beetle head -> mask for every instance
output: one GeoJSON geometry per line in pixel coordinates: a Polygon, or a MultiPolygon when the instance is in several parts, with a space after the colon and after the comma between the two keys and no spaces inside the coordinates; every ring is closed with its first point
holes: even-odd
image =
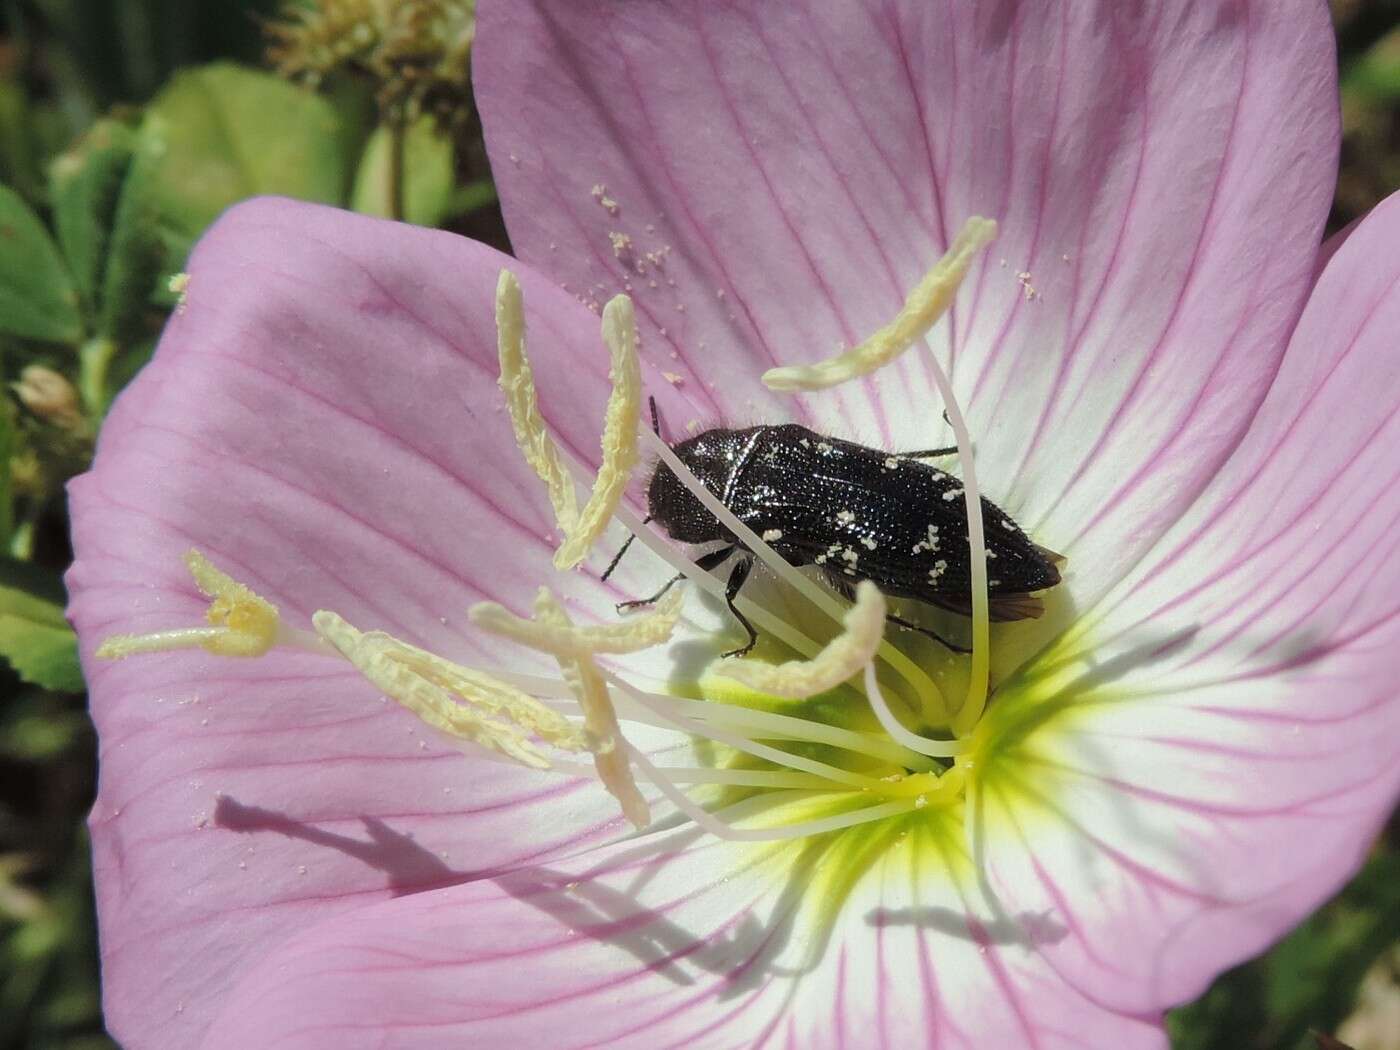
{"type": "MultiPolygon", "coordinates": [[[[649,513],[674,539],[688,543],[701,543],[719,540],[733,540],[733,536],[701,503],[664,462],[657,466],[648,490],[649,513]]],[[[674,451],[711,493],[723,500],[727,482],[739,466],[744,450],[749,446],[752,431],[716,429],[704,432],[673,447],[674,451]]]]}

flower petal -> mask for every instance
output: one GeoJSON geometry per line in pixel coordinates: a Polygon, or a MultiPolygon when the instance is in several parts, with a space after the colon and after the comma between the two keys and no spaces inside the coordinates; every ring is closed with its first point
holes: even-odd
{"type": "Polygon", "coordinates": [[[799,1047],[815,1050],[852,1046],[880,1050],[912,1046],[1161,1049],[1166,1043],[1158,1024],[1101,1009],[1063,984],[1030,947],[1008,943],[1000,928],[968,917],[967,890],[954,884],[928,830],[906,825],[776,847],[737,846],[681,832],[671,844],[650,842],[368,907],[349,920],[324,923],[289,942],[234,991],[204,1050],[260,1045],[369,1047],[512,1046],[522,1050],[594,1047],[638,1048],[799,1047]],[[840,913],[833,921],[823,902],[842,883],[840,913]]]}
{"type": "Polygon", "coordinates": [[[1046,545],[1071,556],[1067,588],[1081,607],[1102,593],[1189,503],[1235,445],[1267,386],[1306,293],[1332,188],[1338,128],[1333,49],[1325,8],[1311,0],[1209,5],[1170,0],[1150,5],[851,3],[617,3],[541,0],[482,4],[475,81],[512,240],[521,255],[591,302],[631,287],[650,354],[704,389],[712,424],[789,415],[867,444],[915,449],[937,443],[939,401],[916,354],[865,386],[783,403],[754,381],[769,365],[822,358],[887,322],[966,217],[994,216],[1003,231],[962,289],[952,320],[934,334],[969,411],[986,489],[1046,545]]]}
{"type": "Polygon", "coordinates": [[[1400,205],[1399,194],[1374,211],[1338,250],[1321,277],[1255,425],[1210,487],[1124,582],[1064,640],[1028,667],[994,707],[984,815],[989,876],[1011,910],[1043,908],[1074,929],[1074,936],[1047,951],[1054,965],[1079,987],[1125,1009],[1155,1009],[1190,998],[1218,971],[1265,947],[1338,887],[1359,864],[1400,790],[1400,707],[1394,686],[1400,666],[1400,460],[1400,368],[1393,345],[1400,317],[1400,205]]]}
{"type": "MultiPolygon", "coordinates": [[[[196,625],[205,610],[181,558],[193,546],[277,604],[289,625],[306,629],[312,612],[324,607],[464,662],[552,672],[552,660],[508,653],[467,624],[468,605],[488,597],[526,609],[536,585],[552,576],[549,503],[514,445],[497,389],[492,300],[498,270],[514,261],[460,238],[289,202],[261,201],[235,208],[202,242],[192,261],[187,302],[172,319],[154,362],[120,399],[103,431],[95,466],[71,490],[77,558],[69,579],[72,613],[86,655],[108,634],[196,625]]],[[[86,663],[101,746],[101,784],[92,816],[109,1025],[129,1047],[192,1046],[223,990],[251,957],[307,923],[383,898],[466,879],[618,833],[617,809],[599,787],[465,758],[440,744],[342,662],[283,651],[246,663],[196,652],[86,663]]],[[[544,280],[522,268],[543,410],[579,457],[596,459],[608,369],[595,318],[544,280]]],[[[619,594],[576,572],[558,582],[575,606],[610,618],[619,594]]]]}

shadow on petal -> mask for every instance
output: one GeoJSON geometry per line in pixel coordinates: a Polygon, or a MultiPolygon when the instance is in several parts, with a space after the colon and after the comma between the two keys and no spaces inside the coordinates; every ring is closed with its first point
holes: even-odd
{"type": "Polygon", "coordinates": [[[228,830],[248,834],[267,831],[339,851],[385,873],[394,897],[499,875],[499,870],[461,871],[453,869],[407,834],[395,831],[378,818],[364,816],[360,818],[369,836],[369,841],[327,831],[293,819],[273,810],[243,804],[228,796],[219,796],[214,815],[214,824],[228,830]]]}
{"type": "Polygon", "coordinates": [[[1024,912],[1012,917],[1000,918],[991,922],[971,922],[967,914],[950,908],[933,906],[892,909],[876,908],[866,912],[866,924],[872,927],[913,926],[979,944],[1016,945],[1030,947],[1057,943],[1069,933],[1068,928],[1053,918],[1049,912],[1024,912]]]}

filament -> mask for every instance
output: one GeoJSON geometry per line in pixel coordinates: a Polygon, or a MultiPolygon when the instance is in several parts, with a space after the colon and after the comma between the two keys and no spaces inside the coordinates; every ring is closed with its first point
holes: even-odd
{"type": "MultiPolygon", "coordinates": [[[[833,816],[772,829],[739,829],[698,805],[666,777],[639,751],[631,745],[625,745],[630,758],[672,803],[696,824],[720,838],[733,841],[789,841],[883,819],[918,809],[917,800],[899,800],[868,806],[833,816]]],[[[760,800],[771,804],[778,800],[770,796],[759,796],[760,800]]]]}
{"type": "Polygon", "coordinates": [[[695,720],[671,714],[645,694],[610,672],[603,672],[608,680],[670,727],[703,736],[742,752],[791,768],[802,770],[860,790],[879,791],[884,785],[878,779],[848,771],[832,765],[783,751],[730,733],[726,730],[711,726],[695,729],[695,720]]]}
{"type": "Polygon", "coordinates": [[[977,482],[971,437],[949,379],[930,348],[926,358],[944,404],[958,449],[967,515],[969,552],[971,573],[972,621],[972,655],[967,695],[963,704],[953,717],[952,728],[957,736],[966,735],[977,723],[985,707],[988,692],[990,668],[989,598],[985,538],[980,492],[977,482]]]}
{"type": "Polygon", "coordinates": [[[968,748],[964,742],[956,740],[947,741],[935,740],[913,733],[897,721],[884,698],[877,681],[873,664],[866,667],[864,677],[867,695],[878,720],[891,737],[900,744],[921,754],[934,757],[954,757],[968,748]]]}

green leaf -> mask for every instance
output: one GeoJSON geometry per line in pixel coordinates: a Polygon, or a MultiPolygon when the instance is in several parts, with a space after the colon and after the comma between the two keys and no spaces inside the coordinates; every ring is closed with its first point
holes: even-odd
{"type": "Polygon", "coordinates": [[[79,693],[83,687],[75,635],[64,618],[64,590],[57,577],[34,565],[10,560],[0,561],[0,651],[23,680],[50,690],[79,693]]]}
{"type": "MultiPolygon", "coordinates": [[[[404,220],[418,225],[438,226],[455,211],[454,149],[450,139],[439,133],[433,120],[425,116],[410,125],[404,135],[403,188],[404,220]]],[[[350,207],[363,214],[391,217],[390,182],[392,135],[387,127],[379,127],[370,138],[357,169],[350,207]]]]}
{"type": "Polygon", "coordinates": [[[242,199],[262,194],[279,194],[317,202],[341,204],[345,199],[356,133],[330,103],[271,74],[223,63],[179,73],[148,108],[141,134],[161,157],[149,186],[173,255],[168,261],[170,270],[182,268],[183,252],[225,208],[242,199]]]}
{"type": "MultiPolygon", "coordinates": [[[[161,223],[160,204],[153,186],[164,163],[161,150],[142,136],[135,142],[135,152],[127,166],[115,203],[107,251],[102,270],[96,330],[102,342],[124,342],[141,334],[138,323],[144,314],[164,268],[165,252],[160,230],[161,223]]],[[[99,411],[105,411],[105,402],[90,406],[99,411]]]]}
{"type": "Polygon", "coordinates": [[[13,78],[0,79],[0,181],[10,185],[32,199],[41,189],[32,122],[32,111],[24,86],[13,78]]]}
{"type": "Polygon", "coordinates": [[[463,215],[499,201],[497,191],[492,178],[483,178],[461,186],[454,191],[451,209],[452,216],[463,215]]]}
{"type": "Polygon", "coordinates": [[[12,460],[17,449],[15,407],[9,400],[0,405],[0,551],[8,551],[14,531],[14,504],[12,490],[12,460]]]}
{"type": "Polygon", "coordinates": [[[1342,74],[1342,90],[1346,100],[1365,105],[1383,106],[1400,100],[1400,28],[1388,34],[1363,54],[1348,64],[1342,74]]]}
{"type": "Polygon", "coordinates": [[[102,119],[83,138],[54,162],[51,172],[51,196],[58,239],[86,305],[95,312],[112,229],[123,184],[134,157],[134,131],[118,121],[102,119]]]}
{"type": "Polygon", "coordinates": [[[78,293],[57,249],[40,220],[16,192],[0,184],[0,330],[21,337],[61,343],[76,343],[83,335],[78,293]]]}

